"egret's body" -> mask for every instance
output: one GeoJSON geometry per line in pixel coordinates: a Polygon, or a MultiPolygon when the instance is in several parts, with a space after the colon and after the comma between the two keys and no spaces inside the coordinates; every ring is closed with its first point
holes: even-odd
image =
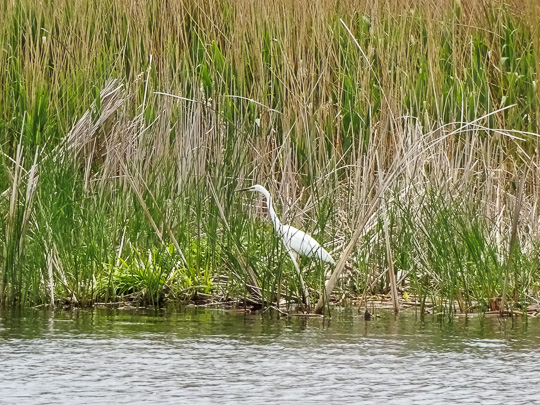
{"type": "Polygon", "coordinates": [[[298,255],[309,257],[316,257],[325,262],[335,264],[335,262],[331,256],[314,238],[302,231],[292,226],[282,224],[274,211],[272,204],[272,199],[269,192],[262,185],[255,185],[245,190],[248,191],[256,191],[262,193],[266,198],[270,217],[272,221],[274,228],[282,240],[286,247],[298,255]]]}
{"type": "Polygon", "coordinates": [[[281,224],[280,230],[276,230],[288,247],[298,255],[309,257],[316,257],[325,262],[335,264],[335,262],[331,256],[314,238],[302,231],[292,226],[281,224]]]}

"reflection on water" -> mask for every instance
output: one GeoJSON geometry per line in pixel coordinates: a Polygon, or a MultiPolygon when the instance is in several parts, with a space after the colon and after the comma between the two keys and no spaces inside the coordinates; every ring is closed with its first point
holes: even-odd
{"type": "Polygon", "coordinates": [[[186,403],[194,401],[201,403],[338,403],[440,403],[444,401],[480,403],[530,403],[540,401],[539,369],[540,359],[540,319],[475,319],[456,318],[453,323],[440,322],[435,318],[420,319],[412,312],[397,315],[383,312],[380,317],[366,322],[352,310],[334,311],[331,321],[320,318],[280,318],[205,308],[176,311],[118,310],[96,309],[92,311],[5,311],[0,313],[0,403],[186,403]]]}

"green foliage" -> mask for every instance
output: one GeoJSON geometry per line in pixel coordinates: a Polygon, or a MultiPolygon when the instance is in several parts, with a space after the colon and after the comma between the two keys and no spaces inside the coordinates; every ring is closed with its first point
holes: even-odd
{"type": "MultiPolygon", "coordinates": [[[[112,298],[117,297],[123,297],[129,295],[134,299],[144,304],[159,305],[164,300],[164,287],[166,283],[174,277],[177,279],[180,277],[175,276],[180,266],[173,256],[173,247],[169,245],[165,251],[156,249],[149,251],[145,254],[138,251],[135,247],[131,246],[131,254],[126,257],[126,259],[119,258],[118,265],[105,264],[105,267],[109,277],[101,279],[101,285],[98,285],[97,299],[102,298],[107,301],[112,298]]],[[[189,280],[183,282],[189,285],[189,280]]]]}

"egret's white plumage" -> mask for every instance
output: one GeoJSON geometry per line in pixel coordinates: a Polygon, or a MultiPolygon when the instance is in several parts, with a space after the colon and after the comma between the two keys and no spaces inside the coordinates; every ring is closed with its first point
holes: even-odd
{"type": "Polygon", "coordinates": [[[278,234],[282,239],[284,244],[294,252],[299,255],[310,257],[316,257],[325,262],[335,264],[335,262],[329,253],[314,239],[309,235],[302,231],[292,226],[282,224],[276,214],[273,208],[271,195],[262,185],[255,185],[245,190],[248,191],[256,191],[262,193],[266,198],[270,217],[273,223],[274,228],[278,234]]]}

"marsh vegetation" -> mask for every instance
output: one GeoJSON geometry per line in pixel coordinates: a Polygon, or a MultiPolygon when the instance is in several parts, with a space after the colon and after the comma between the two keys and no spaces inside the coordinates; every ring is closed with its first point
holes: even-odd
{"type": "MultiPolygon", "coordinates": [[[[302,294],[293,265],[273,231],[261,199],[236,193],[235,189],[259,183],[269,188],[281,219],[313,235],[336,259],[343,258],[332,297],[337,303],[369,294],[388,295],[394,274],[402,301],[429,302],[447,313],[498,310],[522,310],[540,299],[539,197],[540,191],[538,72],[540,5],[535,1],[386,1],[255,2],[247,1],[112,2],[7,0],[0,5],[0,132],[1,139],[0,226],[5,237],[0,240],[0,302],[7,305],[37,305],[64,302],[81,305],[130,299],[146,304],[201,298],[259,301],[268,305],[280,297],[295,303],[302,294]]],[[[324,269],[317,261],[302,260],[303,277],[313,299],[319,299],[325,283],[324,269]]]]}

